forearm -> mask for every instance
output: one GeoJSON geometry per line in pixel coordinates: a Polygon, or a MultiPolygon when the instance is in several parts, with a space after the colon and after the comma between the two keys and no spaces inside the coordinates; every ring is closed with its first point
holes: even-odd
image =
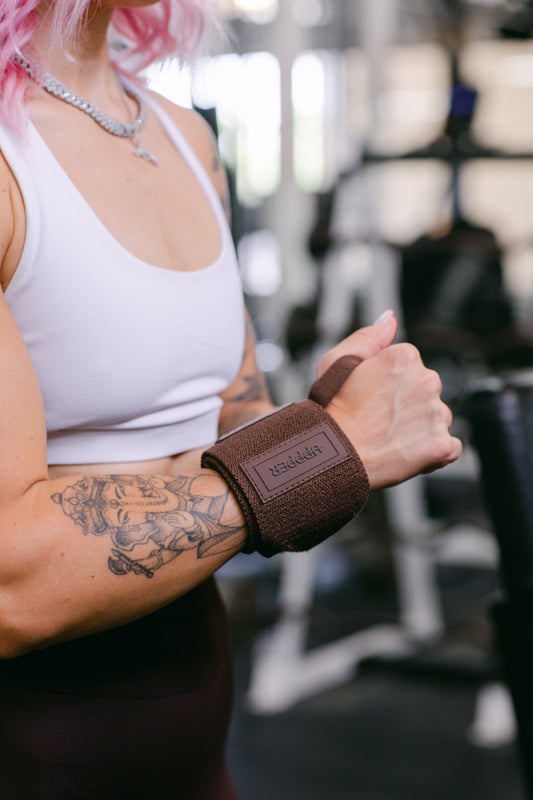
{"type": "Polygon", "coordinates": [[[223,480],[215,473],[205,469],[179,476],[154,476],[110,475],[64,478],[34,483],[19,499],[4,506],[0,519],[0,657],[9,657],[62,640],[81,636],[114,627],[149,613],[177,598],[202,582],[242,548],[246,535],[241,511],[223,480]]]}
{"type": "MultiPolygon", "coordinates": [[[[268,555],[281,550],[306,550],[333,533],[362,507],[369,490],[400,482],[418,473],[443,466],[459,456],[462,444],[448,433],[452,416],[440,399],[440,382],[437,375],[425,369],[416,350],[407,345],[387,346],[396,329],[390,320],[388,326],[364,329],[346,340],[349,359],[337,361],[311,389],[310,400],[288,407],[230,435],[204,454],[202,470],[187,470],[177,476],[109,475],[44,479],[39,458],[39,427],[4,425],[5,448],[14,450],[24,430],[27,440],[20,456],[5,466],[0,498],[0,657],[12,656],[36,647],[110,628],[154,611],[203,581],[244,546],[268,555]],[[356,368],[362,354],[366,359],[356,368]]],[[[235,411],[243,405],[238,382],[251,373],[243,372],[225,395],[225,420],[235,422],[235,411]]],[[[257,410],[272,408],[261,392],[261,396],[247,398],[257,410]]]]}

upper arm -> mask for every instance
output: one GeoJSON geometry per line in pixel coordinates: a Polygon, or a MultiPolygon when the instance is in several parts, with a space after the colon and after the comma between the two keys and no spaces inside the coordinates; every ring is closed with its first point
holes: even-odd
{"type": "MultiPolygon", "coordinates": [[[[0,288],[0,501],[18,496],[34,482],[46,475],[46,429],[40,389],[30,356],[0,288]]],[[[5,286],[16,267],[25,233],[21,228],[21,217],[22,199],[7,164],[0,154],[0,276],[5,286]]]]}
{"type": "Polygon", "coordinates": [[[4,295],[0,291],[0,503],[18,497],[36,481],[47,476],[46,451],[46,429],[44,409],[38,380],[29,354],[19,330],[9,310],[4,295]]]}
{"type": "Polygon", "coordinates": [[[14,233],[14,216],[12,198],[10,170],[0,151],[0,285],[5,286],[4,280],[5,264],[10,248],[14,233]]]}
{"type": "Polygon", "coordinates": [[[26,224],[24,203],[20,189],[11,170],[0,151],[0,288],[5,290],[16,270],[24,245],[26,224]]]}

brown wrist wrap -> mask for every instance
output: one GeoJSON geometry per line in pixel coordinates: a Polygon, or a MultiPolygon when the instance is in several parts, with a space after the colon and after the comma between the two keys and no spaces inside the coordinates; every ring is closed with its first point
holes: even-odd
{"type": "Polygon", "coordinates": [[[221,438],[202,455],[202,466],[216,470],[229,485],[243,511],[249,533],[244,552],[258,551],[266,557],[281,551],[299,551],[309,549],[337,531],[360,511],[369,496],[369,482],[364,465],[347,437],[325,409],[359,361],[355,356],[344,356],[336,361],[311,388],[308,400],[285,406],[221,438]]]}

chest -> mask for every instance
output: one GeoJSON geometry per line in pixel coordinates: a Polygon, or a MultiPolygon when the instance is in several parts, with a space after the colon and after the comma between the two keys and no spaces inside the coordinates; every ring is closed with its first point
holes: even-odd
{"type": "MultiPolygon", "coordinates": [[[[220,394],[234,379],[242,359],[244,330],[242,291],[230,235],[211,187],[190,171],[190,153],[185,161],[173,148],[178,167],[167,170],[144,163],[141,178],[130,147],[121,150],[120,159],[124,159],[120,182],[109,152],[89,171],[77,167],[71,151],[67,151],[62,164],[52,151],[54,143],[45,141],[45,130],[30,129],[28,152],[5,141],[22,192],[28,229],[23,254],[5,295],[34,362],[44,398],[49,432],[60,431],[119,431],[121,436],[138,431],[162,431],[168,448],[168,427],[176,429],[176,440],[167,452],[181,452],[199,444],[193,421],[209,418],[215,426],[220,394]],[[160,256],[170,252],[177,261],[186,253],[187,235],[198,243],[184,269],[166,267],[160,256]],[[156,250],[158,237],[166,241],[167,249],[156,250]],[[147,252],[135,250],[138,243],[147,243],[147,252]],[[130,241],[121,240],[120,231],[132,234],[130,241]],[[137,227],[149,230],[136,239],[137,227]],[[204,232],[193,236],[187,226],[204,232]]],[[[95,145],[83,141],[83,152],[95,145]]],[[[102,461],[99,457],[84,457],[84,461],[102,461]]]]}
{"type": "Polygon", "coordinates": [[[36,112],[34,121],[37,130],[51,154],[74,187],[112,237],[126,250],[140,260],[167,270],[190,271],[202,269],[213,263],[219,255],[221,244],[219,227],[211,204],[191,167],[167,135],[153,114],[149,114],[142,136],[142,144],[159,159],[158,167],[139,157],[132,141],[109,134],[88,117],[76,109],[60,107],[54,116],[36,112]]]}
{"type": "MultiPolygon", "coordinates": [[[[40,158],[31,178],[31,191],[25,195],[28,225],[27,247],[15,275],[5,294],[34,363],[43,393],[49,432],[78,429],[147,430],[184,424],[215,412],[219,404],[217,396],[233,381],[242,360],[244,328],[242,293],[236,259],[227,228],[218,227],[221,242],[216,260],[199,270],[163,269],[133,255],[102,224],[69,179],[58,168],[52,159],[40,158]]],[[[188,448],[180,440],[170,452],[180,452],[188,448]]]]}

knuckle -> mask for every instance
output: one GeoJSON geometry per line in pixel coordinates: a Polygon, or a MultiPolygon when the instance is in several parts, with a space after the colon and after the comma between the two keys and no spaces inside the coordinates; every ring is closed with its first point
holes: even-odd
{"type": "Polygon", "coordinates": [[[390,346],[387,351],[393,359],[394,358],[397,365],[402,366],[413,364],[417,362],[421,362],[420,354],[417,348],[413,344],[406,342],[405,342],[390,346]]]}
{"type": "Polygon", "coordinates": [[[452,437],[446,432],[443,432],[435,437],[433,445],[435,461],[438,462],[445,462],[450,459],[454,451],[454,445],[452,437]]]}
{"type": "Polygon", "coordinates": [[[421,357],[419,351],[416,346],[410,343],[406,342],[399,345],[402,351],[403,356],[408,363],[415,362],[421,362],[421,357]]]}
{"type": "Polygon", "coordinates": [[[426,368],[425,373],[425,381],[427,389],[430,393],[440,396],[442,389],[442,382],[439,374],[434,370],[426,368]]]}
{"type": "Polygon", "coordinates": [[[450,427],[452,422],[452,414],[449,408],[445,405],[441,404],[437,418],[438,423],[448,431],[450,427]]]}
{"type": "Polygon", "coordinates": [[[443,431],[447,433],[452,421],[452,413],[448,406],[439,399],[441,398],[435,398],[435,401],[430,406],[432,410],[432,417],[434,429],[436,433],[443,431]]]}

